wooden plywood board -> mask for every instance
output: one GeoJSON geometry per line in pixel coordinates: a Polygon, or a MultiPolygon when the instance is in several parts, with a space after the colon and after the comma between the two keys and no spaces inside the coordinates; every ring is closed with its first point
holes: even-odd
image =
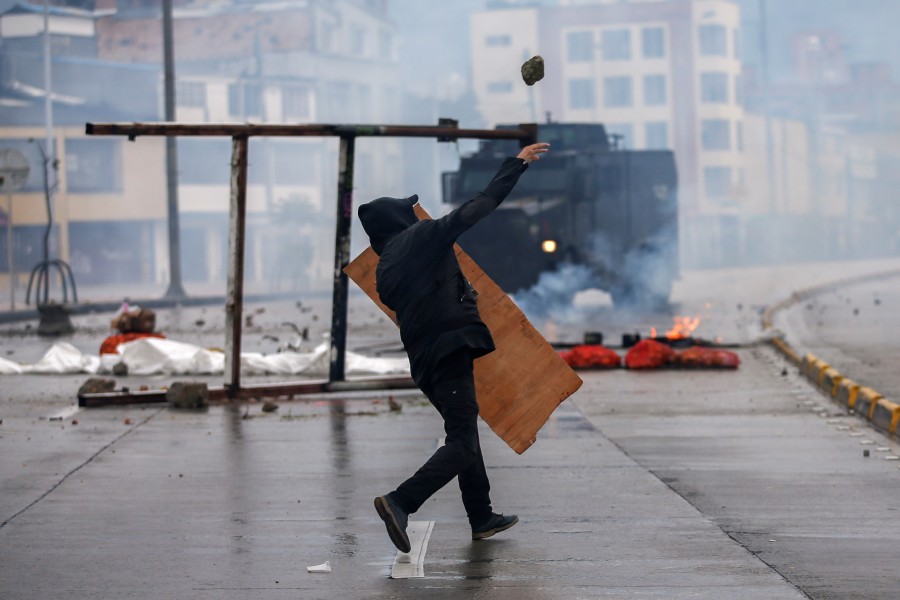
{"type": "MultiPolygon", "coordinates": [[[[480,415],[493,431],[520,455],[535,442],[538,432],[559,404],[581,387],[582,381],[532,325],[511,299],[478,266],[469,256],[456,246],[457,257],[464,274],[478,292],[478,306],[482,319],[491,331],[496,347],[496,351],[476,360],[474,374],[480,415]]],[[[380,302],[375,286],[375,275],[379,256],[369,247],[343,270],[396,323],[395,314],[380,302]]],[[[420,218],[429,218],[422,208],[415,205],[420,218]]]]}

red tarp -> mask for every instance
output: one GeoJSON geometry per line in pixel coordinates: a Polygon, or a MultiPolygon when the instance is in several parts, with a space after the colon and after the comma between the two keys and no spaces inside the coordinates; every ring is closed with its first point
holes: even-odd
{"type": "Polygon", "coordinates": [[[117,347],[121,344],[129,342],[138,339],[148,337],[165,338],[165,335],[158,333],[148,333],[135,332],[131,333],[127,333],[111,335],[102,342],[100,349],[100,354],[117,354],[117,347]]]}
{"type": "Polygon", "coordinates": [[[616,352],[600,345],[583,345],[574,347],[569,351],[560,353],[562,357],[571,368],[575,369],[600,368],[617,368],[621,366],[621,359],[616,352]]]}
{"type": "Polygon", "coordinates": [[[630,369],[651,369],[663,367],[673,362],[675,357],[675,351],[670,347],[663,343],[652,340],[641,340],[626,353],[625,360],[625,366],[630,369]]]}

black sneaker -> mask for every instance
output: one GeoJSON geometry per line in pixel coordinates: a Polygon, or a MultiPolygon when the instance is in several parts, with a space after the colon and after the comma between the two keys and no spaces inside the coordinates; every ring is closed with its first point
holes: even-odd
{"type": "Polygon", "coordinates": [[[406,530],[408,522],[408,515],[397,504],[393,502],[389,495],[381,496],[375,498],[374,503],[377,513],[384,522],[391,540],[400,551],[407,553],[411,550],[411,545],[406,530]]]}
{"type": "Polygon", "coordinates": [[[501,514],[493,514],[486,522],[481,525],[476,527],[472,526],[472,540],[478,540],[485,539],[510,528],[516,524],[519,520],[516,515],[511,515],[505,516],[501,514]]]}

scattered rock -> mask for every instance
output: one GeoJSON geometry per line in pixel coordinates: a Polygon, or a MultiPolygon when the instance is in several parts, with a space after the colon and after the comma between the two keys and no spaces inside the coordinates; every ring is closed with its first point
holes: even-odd
{"type": "Polygon", "coordinates": [[[245,327],[249,328],[254,326],[253,325],[253,316],[252,314],[250,315],[246,315],[245,320],[245,327]]]}
{"type": "Polygon", "coordinates": [[[858,316],[860,312],[858,308],[855,308],[853,312],[854,315],[857,316],[858,316]]]}
{"type": "Polygon", "coordinates": [[[262,314],[266,312],[266,308],[264,307],[260,307],[255,310],[256,315],[257,314],[262,314]]]}
{"type": "Polygon", "coordinates": [[[521,68],[522,77],[525,83],[530,86],[544,78],[544,61],[542,57],[538,55],[533,57],[524,63],[521,68]]]}
{"type": "Polygon", "coordinates": [[[127,376],[129,371],[126,363],[120,361],[113,366],[112,371],[114,375],[119,376],[127,376]]]}
{"type": "Polygon", "coordinates": [[[166,398],[170,408],[183,409],[199,409],[208,407],[209,403],[209,396],[208,387],[205,382],[181,382],[173,382],[166,392],[166,398]]]}
{"type": "Polygon", "coordinates": [[[79,421],[77,419],[73,419],[71,423],[73,426],[77,426],[79,423],[79,421]]]}
{"type": "Polygon", "coordinates": [[[79,389],[77,393],[80,396],[87,394],[102,393],[106,393],[114,391],[116,383],[114,379],[98,378],[89,378],[79,389]]]}
{"type": "Polygon", "coordinates": [[[131,418],[125,418],[123,422],[125,426],[126,425],[132,425],[132,423],[133,423],[131,418]]]}
{"type": "Polygon", "coordinates": [[[262,412],[269,413],[277,411],[279,407],[275,402],[267,400],[263,403],[262,408],[262,412]]]}
{"type": "Polygon", "coordinates": [[[194,322],[196,326],[201,327],[205,325],[206,323],[207,322],[203,319],[198,319],[194,322]]]}
{"type": "Polygon", "coordinates": [[[391,411],[402,411],[402,404],[397,401],[392,395],[389,395],[387,400],[391,411]]]}

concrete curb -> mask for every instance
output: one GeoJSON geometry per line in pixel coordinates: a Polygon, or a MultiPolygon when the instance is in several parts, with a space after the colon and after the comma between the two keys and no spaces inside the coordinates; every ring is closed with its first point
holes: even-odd
{"type": "MultiPolygon", "coordinates": [[[[791,362],[799,367],[800,374],[812,383],[820,392],[834,400],[838,404],[868,421],[871,425],[896,439],[900,439],[897,432],[900,421],[900,405],[886,398],[874,389],[862,385],[846,377],[825,361],[812,354],[801,356],[787,341],[780,337],[776,337],[771,340],[772,345],[791,362]]],[[[773,326],[773,318],[776,313],[811,297],[846,286],[861,283],[900,276],[900,270],[888,271],[839,280],[793,293],[790,297],[768,307],[763,314],[762,320],[763,330],[770,330],[773,326]]]]}

